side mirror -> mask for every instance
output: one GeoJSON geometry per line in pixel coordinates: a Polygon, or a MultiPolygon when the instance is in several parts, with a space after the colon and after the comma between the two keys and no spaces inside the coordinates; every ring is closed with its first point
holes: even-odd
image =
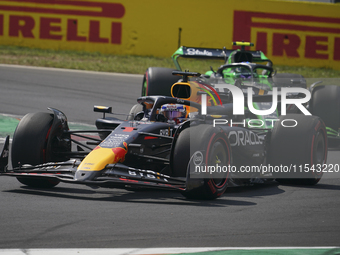
{"type": "Polygon", "coordinates": [[[93,112],[102,112],[103,114],[103,118],[105,118],[105,113],[107,113],[111,114],[112,112],[112,107],[102,106],[97,106],[95,105],[93,110],[95,111],[93,112]]]}

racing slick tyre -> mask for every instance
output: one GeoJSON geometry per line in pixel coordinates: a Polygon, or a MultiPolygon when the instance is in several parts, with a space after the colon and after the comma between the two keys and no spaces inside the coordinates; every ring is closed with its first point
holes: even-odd
{"type": "MultiPolygon", "coordinates": [[[[11,159],[13,167],[18,167],[19,165],[28,164],[35,165],[47,162],[46,161],[46,150],[48,134],[52,125],[53,119],[53,114],[45,113],[30,113],[24,116],[18,125],[15,131],[13,138],[11,152],[11,159]]],[[[55,186],[60,182],[53,180],[18,177],[18,181],[28,186],[42,188],[50,188],[55,186]]]]}
{"type": "Polygon", "coordinates": [[[278,73],[272,76],[272,78],[274,83],[279,87],[298,87],[307,88],[307,86],[305,78],[301,75],[297,74],[285,73],[278,73]]]}
{"type": "Polygon", "coordinates": [[[179,77],[177,76],[172,75],[172,71],[176,71],[176,69],[157,67],[149,67],[144,75],[141,95],[144,96],[162,95],[163,96],[171,96],[171,88],[173,84],[179,80],[179,77]]]}
{"type": "Polygon", "coordinates": [[[271,166],[273,177],[280,183],[286,184],[309,185],[314,185],[318,183],[322,176],[327,157],[327,136],[324,122],[318,116],[307,116],[299,114],[290,114],[292,115],[281,116],[279,120],[275,123],[271,136],[268,153],[267,163],[269,169],[271,166]]]}
{"type": "Polygon", "coordinates": [[[340,87],[333,85],[327,85],[325,86],[318,86],[313,89],[310,104],[310,110],[312,114],[320,117],[325,123],[326,127],[331,127],[334,131],[338,132],[340,127],[340,87]]]}
{"type": "MultiPolygon", "coordinates": [[[[187,177],[189,165],[192,164],[193,167],[199,167],[202,169],[209,166],[230,166],[232,158],[231,153],[231,148],[228,139],[225,134],[221,129],[208,125],[200,125],[187,128],[180,133],[175,145],[172,160],[172,167],[174,176],[179,177],[187,177]]],[[[183,192],[181,194],[190,199],[205,199],[209,200],[214,199],[222,195],[226,190],[228,183],[228,171],[217,175],[210,175],[205,173],[199,186],[183,192]]],[[[202,176],[196,176],[201,179],[202,176]]],[[[188,177],[191,178],[192,174],[188,177]]]]}
{"type": "Polygon", "coordinates": [[[135,104],[131,109],[127,118],[128,121],[135,120],[135,117],[137,117],[136,115],[141,112],[143,111],[143,106],[140,104],[135,104]]]}

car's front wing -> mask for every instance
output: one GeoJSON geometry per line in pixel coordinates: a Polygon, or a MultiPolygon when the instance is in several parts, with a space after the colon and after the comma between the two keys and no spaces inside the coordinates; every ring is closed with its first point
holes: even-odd
{"type": "Polygon", "coordinates": [[[5,176],[42,179],[51,179],[66,183],[81,184],[100,187],[123,188],[127,186],[156,188],[160,189],[177,190],[186,190],[186,182],[185,178],[175,178],[159,173],[150,170],[138,169],[126,166],[122,164],[110,164],[100,171],[92,171],[86,176],[83,170],[81,173],[77,172],[77,168],[81,161],[77,160],[70,160],[65,162],[47,163],[34,166],[29,165],[25,165],[11,169],[2,169],[0,175],[5,176]]]}

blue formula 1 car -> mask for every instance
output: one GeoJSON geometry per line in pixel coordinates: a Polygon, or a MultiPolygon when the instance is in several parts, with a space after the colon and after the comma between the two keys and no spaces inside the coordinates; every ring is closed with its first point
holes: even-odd
{"type": "MultiPolygon", "coordinates": [[[[228,91],[216,91],[217,84],[211,83],[211,78],[206,78],[197,73],[177,71],[173,74],[182,76],[181,81],[173,84],[170,92],[172,96],[145,96],[138,98],[138,104],[132,107],[127,120],[121,120],[108,116],[112,111],[111,107],[95,106],[94,111],[103,113],[103,117],[96,120],[96,130],[69,130],[66,116],[60,110],[50,109],[51,113],[30,113],[24,116],[18,125],[14,134],[11,149],[11,159],[12,167],[9,167],[9,139],[8,137],[0,157],[0,175],[4,177],[15,177],[23,184],[33,187],[50,188],[61,182],[98,187],[117,188],[146,187],[160,189],[177,190],[190,199],[213,199],[221,196],[229,185],[246,185],[274,179],[282,183],[294,183],[306,185],[316,184],[321,179],[322,171],[327,159],[327,138],[325,125],[320,117],[301,114],[289,114],[279,117],[275,124],[268,127],[267,122],[272,122],[269,117],[260,122],[247,111],[242,115],[233,115],[235,106],[232,93],[228,91]],[[206,101],[198,100],[205,97],[206,101]]],[[[265,104],[273,96],[266,93],[262,84],[259,88],[251,87],[254,94],[251,98],[255,104],[265,104]]],[[[287,96],[296,98],[302,95],[296,94],[287,96]]]]}

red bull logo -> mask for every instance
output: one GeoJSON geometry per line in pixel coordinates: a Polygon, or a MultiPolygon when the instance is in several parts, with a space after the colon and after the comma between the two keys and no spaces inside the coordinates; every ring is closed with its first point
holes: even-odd
{"type": "Polygon", "coordinates": [[[113,163],[117,163],[119,162],[121,163],[125,161],[125,155],[126,155],[128,150],[127,149],[127,143],[125,142],[123,142],[123,144],[125,148],[121,147],[117,147],[112,149],[112,150],[114,154],[114,158],[113,163]]]}
{"type": "Polygon", "coordinates": [[[121,162],[121,163],[125,161],[125,156],[127,153],[127,143],[123,142],[124,149],[123,147],[107,148],[102,148],[101,146],[97,146],[94,150],[89,153],[81,163],[78,168],[78,170],[87,171],[100,171],[104,169],[107,164],[113,164],[121,162]]]}

